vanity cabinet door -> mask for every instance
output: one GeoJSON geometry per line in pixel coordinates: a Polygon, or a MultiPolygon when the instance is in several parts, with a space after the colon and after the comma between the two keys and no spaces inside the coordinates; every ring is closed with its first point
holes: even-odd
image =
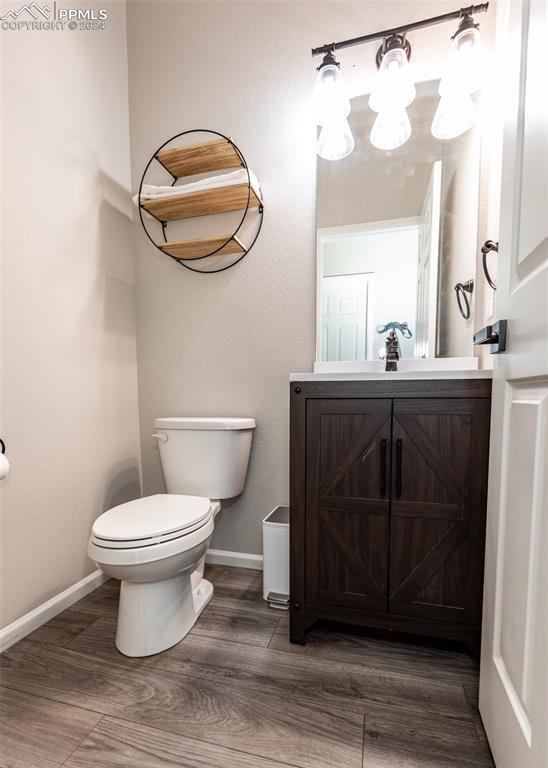
{"type": "Polygon", "coordinates": [[[391,613],[477,625],[481,624],[484,537],[490,401],[482,398],[448,399],[398,399],[394,401],[392,444],[392,495],[390,533],[390,586],[389,609],[391,613]]]}
{"type": "Polygon", "coordinates": [[[306,597],[310,602],[387,611],[388,546],[389,542],[390,450],[392,399],[312,399],[307,402],[306,535],[306,597]]]}

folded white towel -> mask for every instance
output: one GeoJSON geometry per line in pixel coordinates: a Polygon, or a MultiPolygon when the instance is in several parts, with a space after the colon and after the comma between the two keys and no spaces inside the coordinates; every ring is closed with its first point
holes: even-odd
{"type": "MultiPolygon", "coordinates": [[[[159,186],[147,184],[143,184],[141,192],[141,200],[148,200],[159,199],[169,197],[176,197],[204,190],[244,183],[248,183],[248,175],[245,168],[241,168],[234,171],[216,176],[203,179],[199,181],[173,186],[159,186]]],[[[249,177],[252,188],[260,199],[260,185],[254,173],[249,169],[249,177]]],[[[136,206],[140,204],[138,194],[133,197],[133,201],[136,206]]]]}

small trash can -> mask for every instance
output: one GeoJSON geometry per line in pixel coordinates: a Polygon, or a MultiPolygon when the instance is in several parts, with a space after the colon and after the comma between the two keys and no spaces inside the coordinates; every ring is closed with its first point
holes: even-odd
{"type": "Polygon", "coordinates": [[[269,603],[272,608],[287,610],[289,606],[289,506],[277,506],[263,521],[263,598],[269,603]]]}

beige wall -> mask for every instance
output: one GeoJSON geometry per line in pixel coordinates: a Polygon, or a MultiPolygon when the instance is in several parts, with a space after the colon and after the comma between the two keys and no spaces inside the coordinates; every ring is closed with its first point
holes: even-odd
{"type": "Polygon", "coordinates": [[[476,280],[476,265],[478,250],[478,209],[480,178],[480,130],[477,126],[453,141],[451,149],[457,148],[455,152],[449,152],[443,159],[442,186],[442,203],[440,234],[439,277],[439,298],[438,355],[445,357],[465,357],[473,355],[473,341],[475,294],[467,294],[471,304],[471,317],[467,320],[463,318],[458,308],[454,286],[472,279],[476,280]]]}
{"type": "MultiPolygon", "coordinates": [[[[217,524],[213,547],[246,552],[261,552],[260,519],[277,504],[288,501],[288,378],[289,372],[310,370],[314,359],[315,317],[315,128],[309,120],[308,105],[318,62],[311,59],[310,48],[327,40],[340,39],[453,10],[455,2],[422,0],[323,2],[145,2],[134,0],[128,4],[128,39],[133,188],[137,186],[143,168],[153,150],[172,135],[188,129],[210,127],[233,137],[261,180],[266,204],[263,231],[252,252],[237,267],[218,275],[196,275],[169,262],[149,244],[136,224],[134,230],[137,264],[138,347],[144,488],[146,494],[164,489],[157,449],[150,438],[155,416],[175,414],[237,414],[255,416],[258,423],[247,486],[242,497],[226,504],[217,524]]],[[[447,54],[452,25],[442,25],[413,34],[413,61],[417,81],[437,77],[447,54]]],[[[341,51],[340,59],[352,93],[368,93],[374,71],[375,44],[341,51]]]]}
{"type": "Polygon", "coordinates": [[[12,471],[0,484],[2,553],[1,564],[1,627],[93,572],[95,566],[86,558],[85,549],[92,520],[109,506],[139,495],[139,449],[134,311],[134,271],[128,210],[129,162],[125,9],[123,3],[101,3],[110,13],[106,31],[2,32],[2,201],[1,386],[0,435],[6,440],[12,471]]]}

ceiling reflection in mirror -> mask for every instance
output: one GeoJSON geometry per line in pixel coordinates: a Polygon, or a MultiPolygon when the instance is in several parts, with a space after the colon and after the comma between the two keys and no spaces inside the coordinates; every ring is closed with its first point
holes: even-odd
{"type": "Polygon", "coordinates": [[[395,328],[403,358],[464,357],[472,355],[473,292],[466,295],[471,307],[470,318],[463,318],[456,299],[455,286],[473,280],[475,275],[479,179],[479,132],[476,125],[454,140],[438,140],[430,132],[439,99],[437,80],[416,84],[417,97],[407,110],[412,129],[411,136],[402,146],[388,152],[374,147],[369,139],[376,115],[370,108],[368,94],[354,98],[348,119],[356,145],[352,153],[336,163],[318,157],[317,178],[317,250],[318,254],[317,335],[317,359],[321,361],[375,360],[384,357],[387,332],[395,328]]]}

